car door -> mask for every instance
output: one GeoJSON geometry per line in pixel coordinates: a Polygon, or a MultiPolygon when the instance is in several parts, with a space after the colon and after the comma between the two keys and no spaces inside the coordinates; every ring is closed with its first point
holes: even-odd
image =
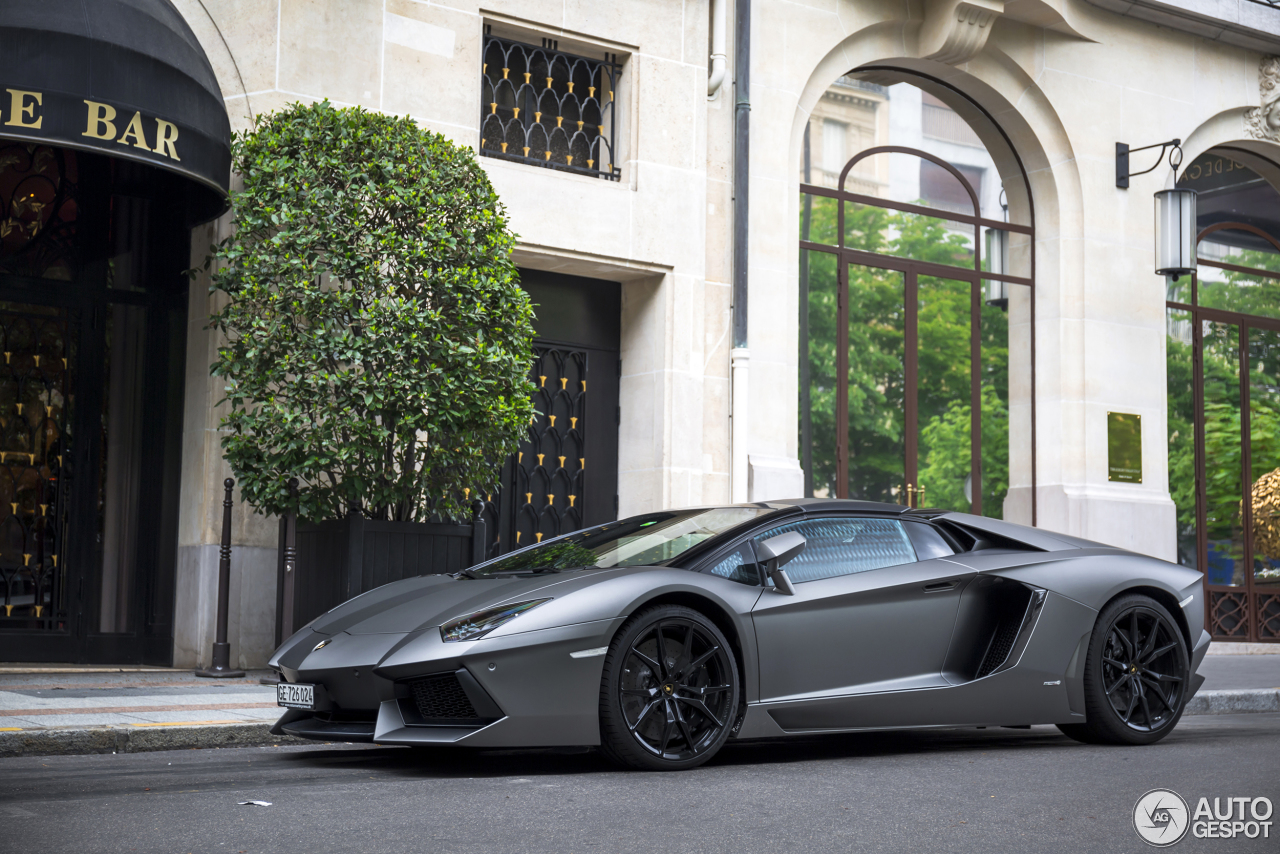
{"type": "MultiPolygon", "coordinates": [[[[923,523],[884,518],[846,516],[806,519],[777,526],[754,537],[756,543],[788,531],[799,531],[808,541],[803,553],[784,567],[796,588],[795,596],[770,588],[760,597],[752,613],[760,665],[761,701],[772,702],[850,696],[877,692],[946,686],[941,672],[956,618],[961,591],[976,572],[944,559],[952,550],[935,530],[923,523]]],[[[827,718],[839,716],[840,703],[823,703],[827,718]]],[[[858,726],[856,719],[842,725],[858,726]]]]}

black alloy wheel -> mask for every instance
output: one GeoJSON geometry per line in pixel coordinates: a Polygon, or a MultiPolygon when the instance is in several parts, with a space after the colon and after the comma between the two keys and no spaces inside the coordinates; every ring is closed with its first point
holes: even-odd
{"type": "Polygon", "coordinates": [[[1148,596],[1130,594],[1113,601],[1100,613],[1090,645],[1084,673],[1086,723],[1059,726],[1065,734],[1088,743],[1151,744],[1168,734],[1180,719],[1187,697],[1190,676],[1189,659],[1185,638],[1168,610],[1148,596]]]}
{"type": "Polygon", "coordinates": [[[602,750],[611,760],[630,767],[651,770],[677,770],[695,767],[709,760],[726,741],[739,709],[739,676],[734,654],[722,632],[702,614],[684,606],[666,605],[645,610],[628,622],[614,639],[605,661],[601,698],[602,750]]]}

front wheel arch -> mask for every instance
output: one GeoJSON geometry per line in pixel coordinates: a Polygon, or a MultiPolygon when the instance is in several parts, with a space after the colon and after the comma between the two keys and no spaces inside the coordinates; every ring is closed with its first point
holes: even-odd
{"type": "Polygon", "coordinates": [[[732,734],[741,697],[741,679],[730,640],[706,614],[684,605],[664,603],[637,609],[611,641],[600,685],[601,750],[605,757],[617,764],[639,770],[668,771],[697,767],[714,757],[732,734]],[[679,632],[682,623],[686,634],[672,639],[671,630],[679,632]]]}
{"type": "MultiPolygon", "coordinates": [[[[630,614],[636,614],[642,610],[665,604],[680,605],[690,608],[701,613],[714,623],[728,640],[735,659],[743,686],[743,690],[740,694],[740,715],[746,704],[747,686],[755,684],[755,668],[747,669],[745,665],[744,647],[737,624],[727,611],[711,598],[687,591],[674,591],[658,595],[638,603],[630,610],[630,614]]],[[[623,627],[625,620],[610,638],[610,644],[623,627]]]]}

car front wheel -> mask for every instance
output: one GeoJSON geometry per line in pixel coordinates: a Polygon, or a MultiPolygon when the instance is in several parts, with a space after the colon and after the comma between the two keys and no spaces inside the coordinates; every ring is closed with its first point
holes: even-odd
{"type": "Polygon", "coordinates": [[[739,675],[732,649],[720,629],[703,614],[681,605],[660,605],[638,612],[615,636],[605,660],[600,702],[602,751],[612,762],[642,770],[682,770],[699,766],[716,754],[728,737],[737,712],[739,700],[739,675]]]}

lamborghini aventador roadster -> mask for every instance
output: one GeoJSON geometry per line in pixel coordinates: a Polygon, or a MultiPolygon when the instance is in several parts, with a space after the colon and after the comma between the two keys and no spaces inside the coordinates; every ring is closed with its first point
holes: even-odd
{"type": "Polygon", "coordinates": [[[278,702],[288,708],[272,732],[318,739],[401,745],[466,745],[480,747],[598,746],[613,761],[640,769],[685,769],[706,762],[730,739],[759,739],[828,732],[906,728],[1055,724],[1071,738],[1093,743],[1148,744],[1167,736],[1204,678],[1195,673],[1208,647],[1200,573],[1164,561],[1056,533],[970,515],[855,501],[809,499],[648,513],[544,541],[453,575],[418,576],[374,589],[333,609],[288,638],[270,662],[282,675],[278,702]]]}

